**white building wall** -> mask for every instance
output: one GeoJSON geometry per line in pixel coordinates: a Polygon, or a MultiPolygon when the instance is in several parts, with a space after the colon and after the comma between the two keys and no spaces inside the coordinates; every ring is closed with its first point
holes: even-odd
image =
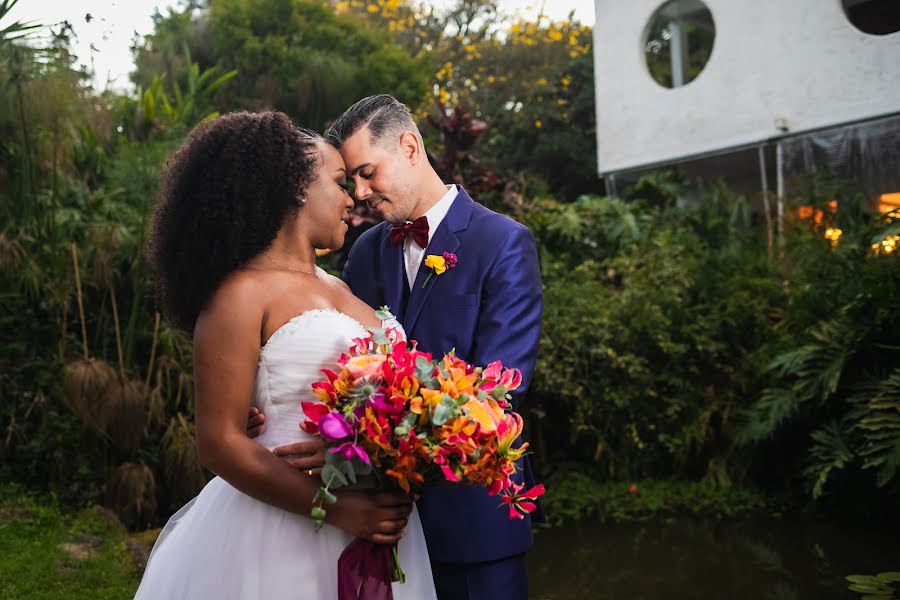
{"type": "Polygon", "coordinates": [[[715,41],[710,59],[698,77],[684,87],[669,89],[658,85],[648,73],[643,48],[645,33],[652,15],[664,0],[595,0],[596,16],[594,40],[598,154],[598,170],[600,175],[760,141],[780,135],[775,119],[785,119],[792,133],[900,111],[900,32],[884,36],[868,35],[856,29],[845,16],[840,0],[704,0],[715,22],[715,41]]]}

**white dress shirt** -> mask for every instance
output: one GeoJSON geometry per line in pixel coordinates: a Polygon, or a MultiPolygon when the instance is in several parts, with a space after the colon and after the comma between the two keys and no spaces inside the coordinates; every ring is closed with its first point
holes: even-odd
{"type": "MultiPolygon", "coordinates": [[[[447,191],[440,201],[430,208],[425,214],[429,225],[428,238],[429,244],[432,239],[436,230],[447,214],[458,193],[456,184],[447,185],[447,191]]],[[[411,290],[420,266],[425,254],[425,250],[421,248],[415,243],[410,235],[404,240],[403,251],[408,286],[411,290]]]]}

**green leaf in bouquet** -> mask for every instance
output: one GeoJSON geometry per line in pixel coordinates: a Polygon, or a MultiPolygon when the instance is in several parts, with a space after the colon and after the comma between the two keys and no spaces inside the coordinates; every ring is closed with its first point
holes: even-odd
{"type": "Polygon", "coordinates": [[[313,507],[311,513],[312,518],[318,521],[324,520],[325,516],[326,516],[326,512],[323,508],[319,507],[313,507]]]}
{"type": "Polygon", "coordinates": [[[436,387],[436,379],[433,375],[434,369],[434,364],[423,356],[419,356],[416,360],[415,376],[421,383],[427,387],[432,388],[436,387]]]}
{"type": "Polygon", "coordinates": [[[354,457],[352,460],[352,469],[356,476],[366,476],[372,473],[372,469],[371,464],[366,463],[358,458],[354,457]]]}
{"type": "Polygon", "coordinates": [[[443,404],[439,404],[435,409],[431,419],[433,424],[437,426],[443,426],[450,417],[450,410],[443,404]]]}
{"type": "Polygon", "coordinates": [[[440,426],[444,424],[452,417],[459,413],[459,409],[455,401],[449,396],[449,395],[444,394],[440,403],[435,408],[432,418],[432,423],[437,426],[440,426]]]}
{"type": "Polygon", "coordinates": [[[318,491],[321,492],[321,500],[326,504],[335,504],[337,501],[337,497],[327,489],[322,488],[318,491]]]}
{"type": "Polygon", "coordinates": [[[352,462],[344,460],[339,467],[340,471],[346,475],[350,482],[355,484],[357,481],[357,474],[352,462]]]}
{"type": "Polygon", "coordinates": [[[327,461],[322,471],[322,478],[328,487],[333,488],[338,488],[348,485],[348,481],[346,477],[338,467],[333,464],[329,464],[327,461]]]}
{"type": "Polygon", "coordinates": [[[505,398],[509,390],[504,386],[499,384],[492,389],[491,393],[492,397],[496,400],[500,400],[505,398]]]}
{"type": "Polygon", "coordinates": [[[375,311],[375,316],[382,321],[390,320],[395,318],[393,314],[390,311],[390,309],[386,304],[375,311]]]}
{"type": "Polygon", "coordinates": [[[373,338],[373,342],[378,345],[388,345],[391,343],[385,332],[384,328],[372,328],[369,330],[372,334],[373,338]]]}
{"type": "Polygon", "coordinates": [[[394,433],[399,437],[405,437],[418,421],[419,415],[412,413],[408,413],[395,428],[394,433]]]}
{"type": "Polygon", "coordinates": [[[323,492],[327,492],[328,491],[323,488],[319,488],[314,496],[312,500],[312,505],[316,505],[321,503],[323,499],[323,492]]]}

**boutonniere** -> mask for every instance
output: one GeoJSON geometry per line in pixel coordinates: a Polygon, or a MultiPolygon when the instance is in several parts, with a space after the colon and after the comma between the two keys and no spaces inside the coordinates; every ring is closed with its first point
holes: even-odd
{"type": "Polygon", "coordinates": [[[423,264],[431,270],[423,283],[422,288],[426,287],[425,286],[433,275],[440,275],[449,269],[454,268],[457,264],[458,260],[456,254],[445,252],[441,255],[427,255],[423,264]]]}

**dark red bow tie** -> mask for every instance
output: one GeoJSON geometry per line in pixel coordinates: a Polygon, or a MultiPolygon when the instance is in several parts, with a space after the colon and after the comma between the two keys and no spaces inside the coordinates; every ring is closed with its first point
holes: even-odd
{"type": "Polygon", "coordinates": [[[429,238],[428,239],[429,227],[427,218],[423,215],[413,222],[408,222],[401,224],[394,224],[391,226],[390,239],[391,244],[395,246],[402,244],[408,235],[412,236],[413,240],[420,248],[425,249],[428,244],[429,238]]]}

